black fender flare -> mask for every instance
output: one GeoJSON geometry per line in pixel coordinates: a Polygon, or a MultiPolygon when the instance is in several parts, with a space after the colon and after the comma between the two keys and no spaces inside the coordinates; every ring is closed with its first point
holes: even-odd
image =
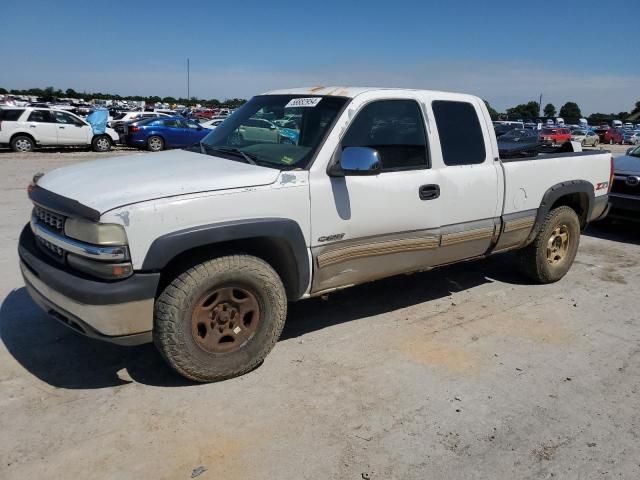
{"type": "Polygon", "coordinates": [[[141,271],[160,271],[173,259],[179,255],[195,248],[218,244],[229,241],[268,238],[280,241],[287,245],[293,257],[295,268],[294,290],[291,296],[299,299],[306,291],[310,282],[310,264],[307,244],[299,224],[294,220],[283,218],[257,218],[223,222],[184,229],[161,236],[153,241],[144,259],[141,271]]]}
{"type": "Polygon", "coordinates": [[[584,194],[587,196],[587,210],[584,217],[585,225],[591,217],[594,204],[595,192],[593,184],[585,180],[572,180],[559,183],[549,188],[544,194],[536,216],[534,226],[526,242],[530,243],[536,236],[545,218],[556,201],[564,196],[577,193],[584,194]]]}

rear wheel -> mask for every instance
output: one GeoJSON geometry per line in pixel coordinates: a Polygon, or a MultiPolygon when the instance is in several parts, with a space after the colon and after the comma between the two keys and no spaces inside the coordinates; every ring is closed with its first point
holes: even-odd
{"type": "Polygon", "coordinates": [[[580,224],[577,214],[571,207],[561,206],[548,213],[533,242],[519,252],[521,265],[525,274],[535,281],[541,283],[550,283],[560,280],[567,273],[573,262],[578,250],[580,235],[580,224]]]}
{"type": "Polygon", "coordinates": [[[152,136],[148,138],[147,143],[148,150],[155,152],[160,151],[164,149],[164,141],[161,137],[157,136],[152,136]]]}
{"type": "Polygon", "coordinates": [[[11,147],[14,152],[24,153],[33,151],[35,148],[35,143],[31,137],[24,135],[16,135],[11,141],[11,147]]]}
{"type": "Polygon", "coordinates": [[[244,255],[233,255],[210,260],[192,267],[175,278],[164,290],[156,302],[154,324],[154,342],[166,361],[180,374],[195,381],[206,382],[221,380],[246,373],[260,364],[271,350],[279,337],[285,322],[287,307],[286,294],[280,278],[270,265],[256,257],[244,255]]]}
{"type": "Polygon", "coordinates": [[[106,152],[111,150],[111,142],[109,138],[105,135],[99,135],[94,137],[92,141],[92,147],[93,151],[98,152],[106,152]]]}

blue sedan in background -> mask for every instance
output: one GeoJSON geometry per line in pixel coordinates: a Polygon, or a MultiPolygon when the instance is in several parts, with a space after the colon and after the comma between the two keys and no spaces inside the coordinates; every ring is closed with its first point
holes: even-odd
{"type": "Polygon", "coordinates": [[[176,148],[188,146],[195,144],[201,141],[211,130],[202,127],[197,121],[177,116],[173,117],[168,117],[147,119],[125,125],[124,130],[124,143],[129,146],[141,148],[145,148],[151,151],[159,151],[169,148],[176,148]]]}

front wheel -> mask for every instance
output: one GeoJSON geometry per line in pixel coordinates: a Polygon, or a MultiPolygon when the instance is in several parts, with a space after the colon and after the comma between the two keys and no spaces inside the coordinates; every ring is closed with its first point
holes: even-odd
{"type": "Polygon", "coordinates": [[[539,283],[550,283],[558,281],[566,275],[574,260],[578,249],[580,237],[580,223],[576,212],[568,206],[562,206],[552,210],[548,213],[533,242],[519,252],[521,266],[525,274],[533,280],[539,283]]]}
{"type": "Polygon", "coordinates": [[[100,135],[93,138],[92,143],[92,147],[93,151],[98,152],[106,152],[111,150],[111,142],[109,138],[105,135],[100,135]]]}
{"type": "Polygon", "coordinates": [[[278,275],[269,264],[256,257],[245,255],[233,255],[210,260],[188,269],[170,282],[156,301],[153,334],[156,346],[169,365],[182,375],[190,379],[201,382],[217,381],[240,375],[251,370],[261,363],[274,346],[281,333],[286,318],[287,300],[283,285],[278,275]]]}
{"type": "Polygon", "coordinates": [[[163,139],[159,136],[152,136],[148,138],[147,143],[148,150],[155,152],[160,151],[164,149],[164,143],[163,139]]]}

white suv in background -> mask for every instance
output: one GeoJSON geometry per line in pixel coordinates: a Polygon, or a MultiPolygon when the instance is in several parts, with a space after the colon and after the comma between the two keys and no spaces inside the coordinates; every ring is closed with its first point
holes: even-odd
{"type": "Polygon", "coordinates": [[[0,108],[0,145],[10,145],[15,152],[31,152],[38,146],[91,146],[94,151],[108,151],[119,139],[118,135],[112,128],[107,128],[104,134],[94,134],[91,125],[79,117],[69,112],[55,109],[26,107],[28,108],[0,108]]]}

